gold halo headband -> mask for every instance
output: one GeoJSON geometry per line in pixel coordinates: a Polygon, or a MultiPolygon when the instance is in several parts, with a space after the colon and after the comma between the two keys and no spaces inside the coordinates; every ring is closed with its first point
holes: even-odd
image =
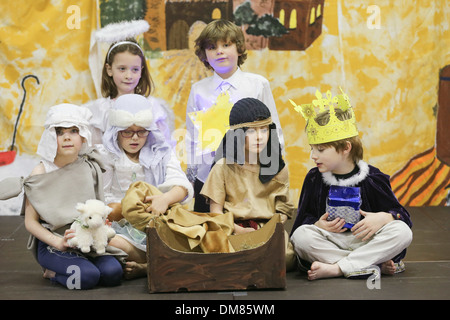
{"type": "Polygon", "coordinates": [[[244,123],[238,124],[231,126],[230,127],[231,130],[233,130],[241,128],[249,127],[253,128],[258,127],[269,125],[272,123],[272,120],[270,116],[269,118],[257,121],[244,123]]]}

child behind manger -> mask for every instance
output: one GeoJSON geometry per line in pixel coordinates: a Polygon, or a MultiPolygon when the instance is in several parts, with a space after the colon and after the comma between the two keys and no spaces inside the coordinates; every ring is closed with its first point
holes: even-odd
{"type": "Polygon", "coordinates": [[[270,110],[272,120],[276,125],[281,147],[285,146],[278,114],[269,81],[261,75],[242,71],[241,67],[247,58],[245,39],[242,29],[230,21],[219,19],[211,22],[206,26],[196,40],[195,53],[207,68],[214,71],[213,75],[197,82],[192,85],[186,109],[186,128],[188,132],[186,138],[186,148],[188,159],[187,175],[190,181],[194,183],[195,198],[194,211],[201,212],[208,212],[209,208],[204,198],[199,195],[203,185],[207,178],[214,159],[214,152],[205,152],[199,147],[201,138],[199,132],[208,133],[206,128],[197,128],[188,116],[195,112],[205,112],[218,103],[220,97],[225,96],[232,104],[243,98],[250,97],[258,99],[264,103],[270,110]]]}
{"type": "MultiPolygon", "coordinates": [[[[211,171],[200,193],[209,201],[211,213],[232,213],[234,217],[234,233],[239,234],[253,231],[262,227],[276,213],[280,213],[283,223],[293,215],[294,208],[289,195],[289,186],[288,171],[282,156],[275,123],[272,120],[270,111],[264,103],[254,98],[244,98],[235,103],[229,115],[230,128],[224,137],[217,151],[211,171]]],[[[287,232],[285,236],[286,246],[286,265],[288,271],[293,267],[294,255],[287,232]]]]}
{"type": "MultiPolygon", "coordinates": [[[[42,157],[41,162],[35,167],[30,175],[22,181],[25,191],[23,212],[25,216],[25,227],[30,233],[29,247],[44,270],[44,277],[69,288],[84,289],[92,288],[98,284],[109,286],[120,285],[122,277],[122,267],[119,261],[111,254],[124,257],[124,252],[108,246],[106,255],[98,255],[94,253],[83,254],[78,250],[70,248],[67,241],[74,236],[74,230],[69,229],[71,225],[78,217],[80,213],[76,209],[76,205],[90,199],[96,199],[103,200],[103,189],[100,156],[95,149],[86,149],[90,144],[91,135],[88,128],[91,112],[86,108],[68,104],[62,104],[50,108],[45,123],[45,128],[38,146],[37,154],[42,157]],[[79,282],[70,280],[75,267],[79,267],[79,282]]],[[[12,184],[1,186],[11,188],[12,184]]]]}
{"type": "Polygon", "coordinates": [[[106,160],[104,178],[105,202],[114,208],[114,216],[116,220],[125,217],[120,223],[112,222],[118,235],[111,240],[111,244],[125,251],[129,256],[125,269],[125,277],[131,278],[145,274],[146,268],[146,238],[144,230],[152,216],[164,214],[171,205],[178,202],[185,204],[191,200],[193,195],[192,187],[181,168],[178,160],[172,148],[166,143],[165,138],[154,122],[153,114],[150,101],[141,95],[127,94],[119,97],[110,111],[109,118],[109,124],[103,136],[103,148],[99,147],[106,160]],[[144,182],[156,188],[159,194],[140,200],[146,207],[146,212],[137,214],[135,210],[131,213],[122,207],[123,199],[129,190],[142,185],[144,182]]]}
{"type": "Polygon", "coordinates": [[[311,146],[311,157],[317,166],[309,171],[305,178],[298,205],[298,214],[291,232],[291,240],[300,259],[301,268],[309,262],[308,279],[313,280],[321,278],[344,276],[349,277],[369,275],[377,271],[374,265],[380,265],[382,274],[393,274],[405,270],[401,259],[405,258],[406,250],[412,240],[410,215],[398,201],[390,187],[389,176],[363,161],[363,149],[356,127],[354,114],[347,96],[343,94],[332,98],[330,91],[325,98],[317,91],[317,99],[313,103],[294,107],[307,121],[306,129],[308,141],[311,146]],[[343,227],[346,221],[340,218],[329,221],[326,205],[331,185],[349,187],[359,187],[361,200],[360,213],[363,218],[349,230],[343,227]],[[314,106],[320,106],[320,113],[316,116],[314,106]]]}

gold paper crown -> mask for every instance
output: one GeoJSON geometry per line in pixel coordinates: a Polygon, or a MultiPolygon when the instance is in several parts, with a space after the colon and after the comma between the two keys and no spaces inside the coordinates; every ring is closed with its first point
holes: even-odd
{"type": "Polygon", "coordinates": [[[342,94],[332,97],[331,91],[327,91],[325,98],[317,89],[316,94],[317,99],[313,100],[311,104],[303,104],[299,106],[295,104],[292,100],[289,100],[295,108],[307,121],[306,131],[309,144],[321,144],[344,139],[356,136],[358,136],[358,131],[356,127],[356,123],[355,116],[348,97],[340,88],[342,94]],[[317,115],[316,112],[315,107],[319,107],[319,114],[328,110],[325,108],[328,107],[330,117],[329,122],[325,125],[319,125],[315,119],[317,115]],[[335,109],[338,108],[345,112],[350,109],[351,118],[343,121],[339,120],[336,116],[335,109]]]}

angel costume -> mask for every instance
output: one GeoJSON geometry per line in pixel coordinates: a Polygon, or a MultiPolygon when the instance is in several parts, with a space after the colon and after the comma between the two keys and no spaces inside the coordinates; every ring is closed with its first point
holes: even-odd
{"type": "MultiPolygon", "coordinates": [[[[106,61],[109,61],[109,56],[113,48],[127,43],[136,46],[142,53],[144,57],[144,51],[138,43],[127,41],[127,39],[131,39],[143,34],[149,30],[150,26],[146,20],[141,20],[123,21],[109,24],[100,29],[95,32],[95,42],[102,43],[107,43],[111,45],[107,54],[106,61]]],[[[92,140],[94,144],[98,144],[102,143],[102,135],[105,131],[108,125],[108,119],[109,111],[112,107],[116,98],[112,99],[107,97],[91,101],[82,106],[89,108],[92,113],[92,117],[90,121],[91,129],[93,136],[92,140]]],[[[171,135],[174,129],[174,115],[172,110],[164,100],[156,97],[148,96],[149,106],[152,110],[155,124],[160,129],[169,145],[174,146],[176,142],[171,139],[171,135]]]]}
{"type": "MultiPolygon", "coordinates": [[[[192,185],[187,179],[174,152],[166,142],[164,136],[155,124],[153,109],[149,107],[151,103],[147,98],[136,94],[129,94],[119,96],[110,112],[110,125],[106,130],[103,136],[103,148],[100,149],[106,160],[104,177],[105,203],[121,202],[125,196],[131,184],[138,181],[142,181],[156,187],[162,192],[166,192],[176,186],[180,186],[187,190],[187,196],[180,204],[185,204],[192,200],[193,194],[192,185]],[[139,163],[132,162],[119,145],[117,136],[121,130],[125,130],[134,124],[140,126],[149,131],[146,141],[139,154],[139,163]]],[[[142,251],[146,249],[146,235],[140,230],[140,223],[133,221],[132,225],[127,221],[123,220],[118,223],[114,222],[113,227],[119,235],[125,238],[142,251]]]]}

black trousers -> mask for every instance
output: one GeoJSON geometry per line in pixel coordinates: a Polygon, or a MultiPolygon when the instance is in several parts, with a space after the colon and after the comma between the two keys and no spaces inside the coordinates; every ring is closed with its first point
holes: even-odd
{"type": "Polygon", "coordinates": [[[210,212],[210,208],[209,204],[206,203],[206,198],[202,195],[200,193],[201,190],[204,184],[204,183],[197,179],[196,179],[194,183],[194,195],[195,199],[194,206],[194,211],[197,212],[210,212]]]}

